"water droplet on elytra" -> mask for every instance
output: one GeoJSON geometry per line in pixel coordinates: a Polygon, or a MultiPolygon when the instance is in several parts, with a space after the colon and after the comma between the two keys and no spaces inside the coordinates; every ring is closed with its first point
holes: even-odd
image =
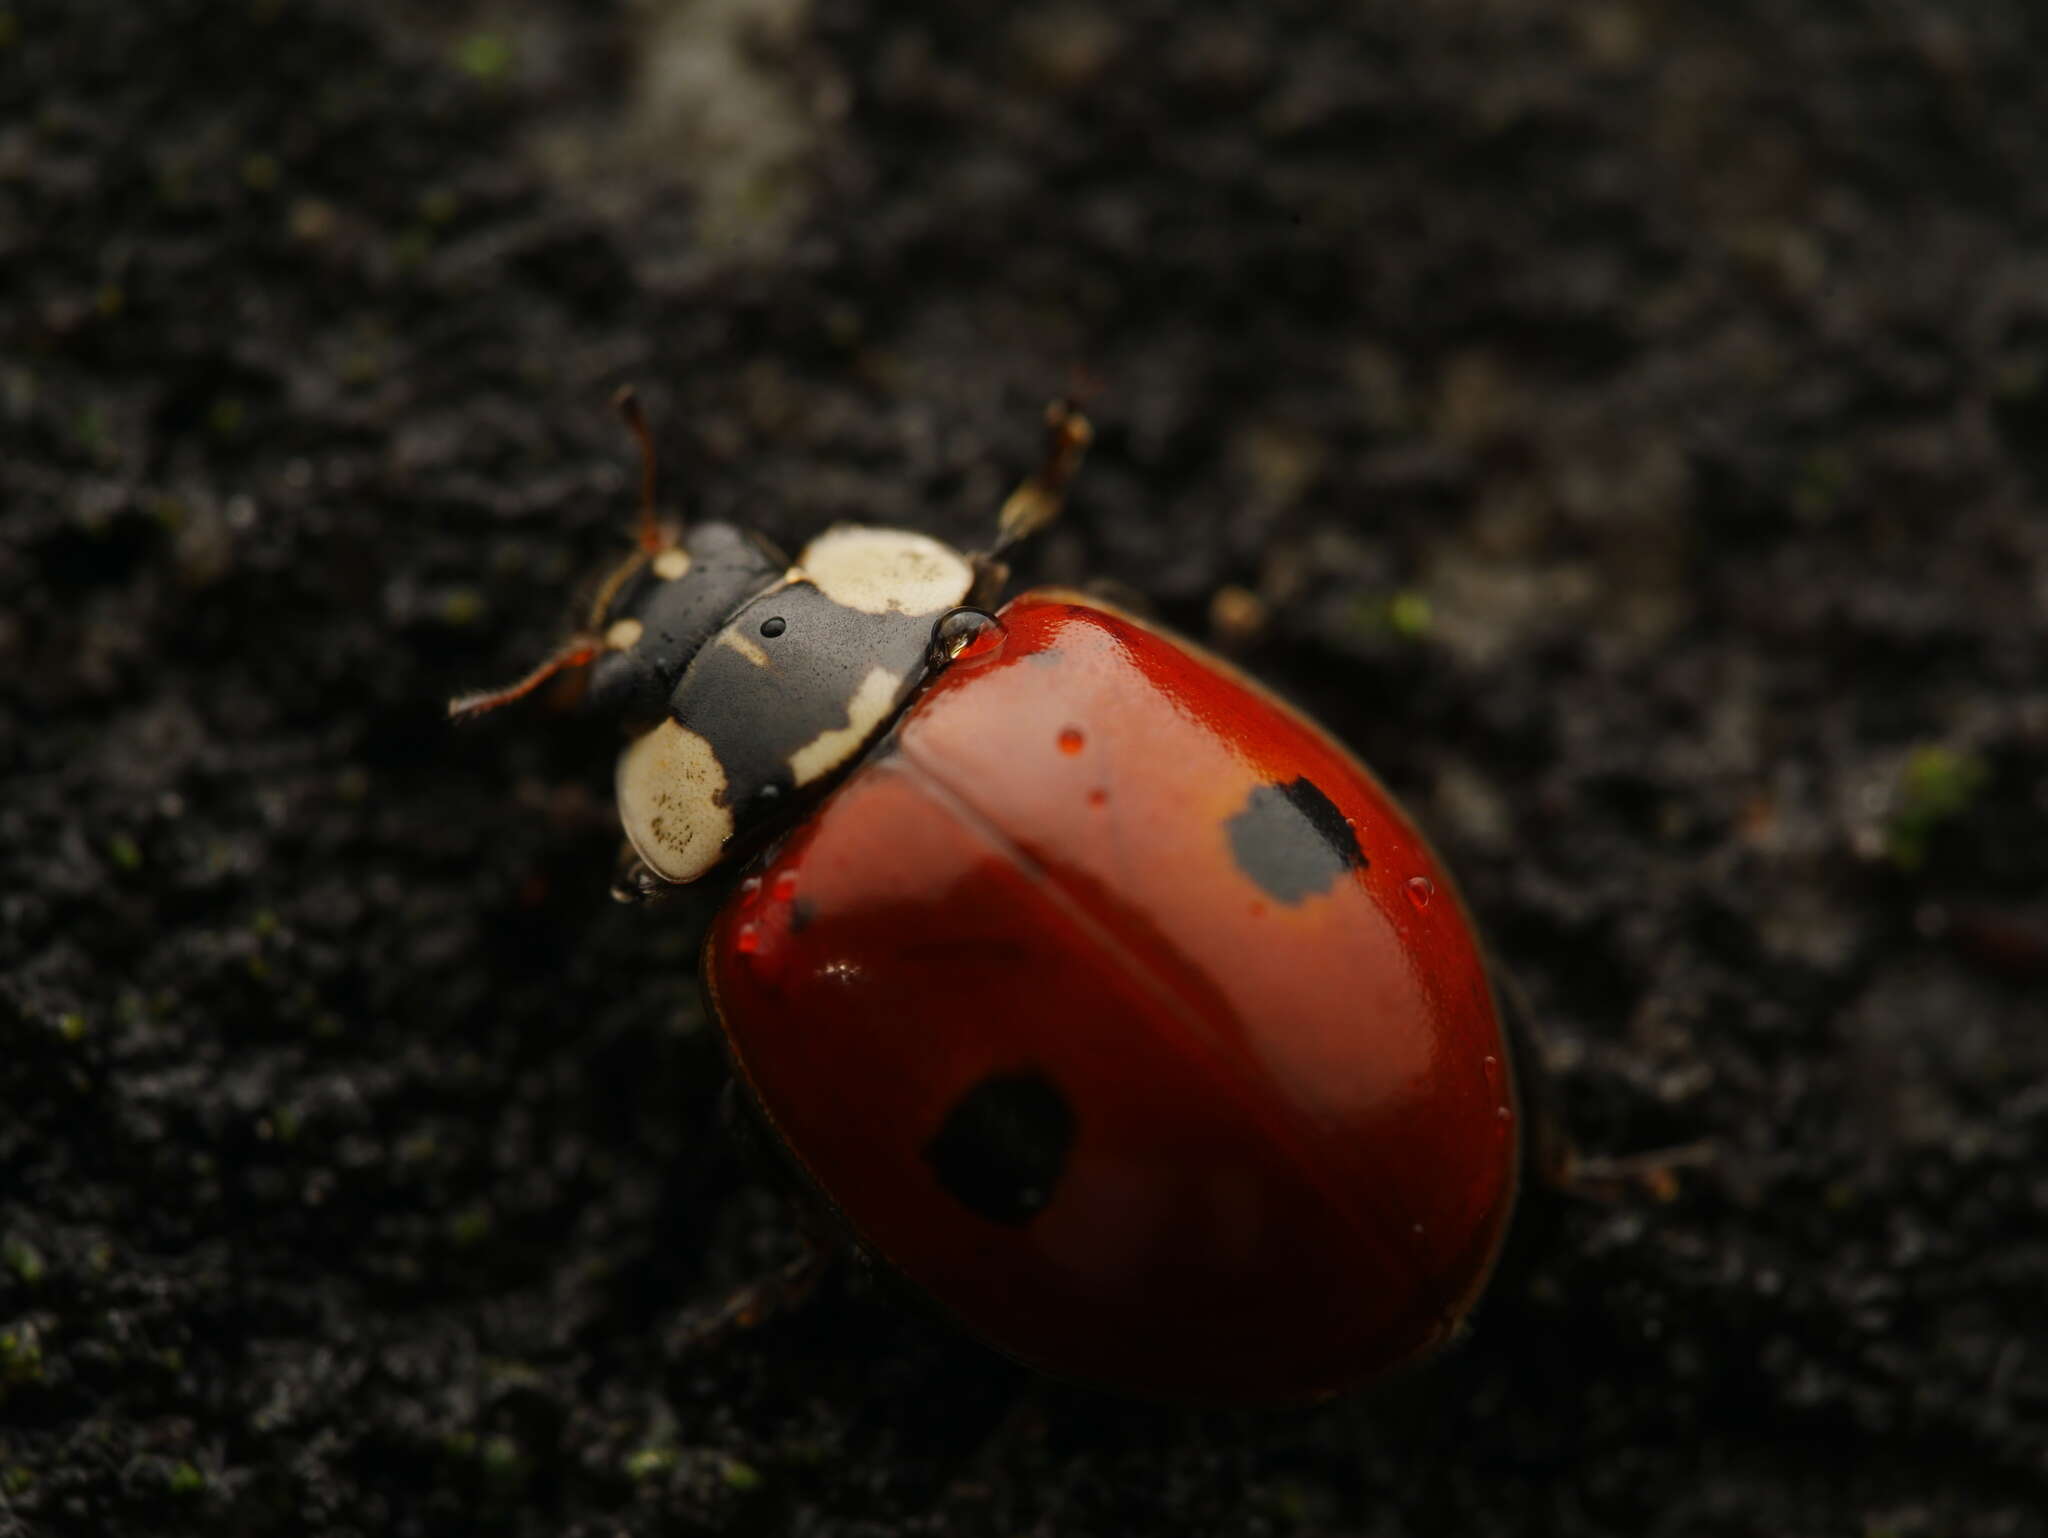
{"type": "Polygon", "coordinates": [[[740,953],[750,955],[755,953],[760,949],[761,939],[759,926],[751,921],[739,925],[734,942],[736,950],[740,953]]]}
{"type": "Polygon", "coordinates": [[[742,898],[751,898],[757,894],[761,885],[761,879],[756,876],[747,876],[739,884],[739,893],[742,898]]]}
{"type": "Polygon", "coordinates": [[[793,870],[783,870],[776,875],[772,890],[774,898],[779,901],[787,902],[794,898],[798,882],[797,873],[793,870]]]}
{"type": "Polygon", "coordinates": [[[1085,745],[1085,738],[1083,733],[1078,727],[1068,726],[1060,732],[1057,739],[1059,749],[1064,755],[1073,756],[1079,754],[1085,745]]]}
{"type": "Polygon", "coordinates": [[[1427,908],[1436,890],[1433,880],[1426,875],[1417,875],[1409,878],[1406,883],[1406,891],[1412,903],[1419,909],[1427,908]]]}
{"type": "Polygon", "coordinates": [[[934,626],[929,649],[929,663],[940,669],[956,662],[980,660],[999,651],[1006,635],[1005,627],[996,617],[978,609],[962,607],[949,611],[934,626]]]}

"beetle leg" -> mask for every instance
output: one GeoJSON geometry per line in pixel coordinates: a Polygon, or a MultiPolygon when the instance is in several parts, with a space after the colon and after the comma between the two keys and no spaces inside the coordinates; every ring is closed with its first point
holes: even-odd
{"type": "Polygon", "coordinates": [[[774,1315],[800,1305],[814,1291],[836,1253],[836,1246],[806,1231],[803,1253],[780,1267],[736,1289],[719,1307],[709,1313],[686,1317],[669,1336],[667,1346],[672,1355],[690,1354],[718,1344],[740,1331],[753,1328],[774,1315]]]}
{"type": "Polygon", "coordinates": [[[1491,978],[1517,1071],[1525,1167],[1531,1179],[1551,1190],[1570,1197],[1618,1203],[1646,1196],[1660,1202],[1673,1201],[1679,1192],[1678,1172],[1712,1165],[1718,1154],[1711,1140],[1628,1155],[1590,1155],[1580,1152],[1563,1118],[1560,1097],[1544,1063],[1526,995],[1512,978],[1495,968],[1491,978]]]}
{"type": "Polygon", "coordinates": [[[1718,1158],[1718,1146],[1710,1139],[1690,1144],[1627,1155],[1607,1156],[1584,1155],[1567,1145],[1555,1167],[1545,1172],[1549,1185],[1568,1196],[1610,1203],[1622,1203],[1645,1195],[1661,1203],[1675,1200],[1680,1191],[1679,1171],[1712,1166],[1718,1158]]]}
{"type": "Polygon", "coordinates": [[[681,890],[677,885],[660,877],[646,865],[630,842],[623,842],[616,861],[610,893],[614,900],[626,904],[644,904],[672,896],[681,890]]]}
{"type": "Polygon", "coordinates": [[[993,603],[1009,573],[1002,557],[1017,544],[1048,527],[1059,515],[1068,489],[1094,433],[1091,424],[1072,402],[1061,398],[1048,404],[1045,415],[1046,437],[1039,466],[1008,496],[999,513],[996,539],[989,549],[970,558],[976,575],[969,602],[982,607],[993,603]]]}

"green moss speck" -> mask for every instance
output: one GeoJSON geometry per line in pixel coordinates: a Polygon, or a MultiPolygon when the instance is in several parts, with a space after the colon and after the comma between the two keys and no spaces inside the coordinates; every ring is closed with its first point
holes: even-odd
{"type": "Polygon", "coordinates": [[[457,43],[454,54],[455,62],[460,69],[477,79],[491,81],[502,80],[512,72],[516,61],[513,43],[503,34],[486,31],[479,31],[467,35],[457,43]]]}
{"type": "Polygon", "coordinates": [[[728,1488],[738,1492],[748,1492],[760,1488],[765,1479],[758,1469],[743,1461],[729,1457],[724,1461],[723,1478],[728,1488]]]}
{"type": "Polygon", "coordinates": [[[24,1466],[17,1465],[6,1468],[4,1475],[0,1475],[0,1486],[10,1496],[24,1494],[34,1487],[37,1479],[34,1471],[24,1466]]]}
{"type": "Polygon", "coordinates": [[[441,226],[452,222],[459,210],[459,200],[453,192],[444,188],[436,188],[420,194],[416,206],[420,218],[430,225],[441,226]]]}
{"type": "Polygon", "coordinates": [[[95,405],[81,409],[73,419],[72,429],[74,440],[79,448],[99,458],[111,457],[113,449],[107,418],[102,408],[95,405]]]}
{"type": "Polygon", "coordinates": [[[1409,591],[1395,593],[1387,604],[1387,620],[1390,628],[1403,637],[1414,638],[1427,633],[1433,622],[1433,611],[1429,599],[1421,593],[1409,591]]]}
{"type": "Polygon", "coordinates": [[[420,266],[431,252],[434,241],[433,231],[425,226],[415,226],[402,233],[392,242],[391,251],[393,261],[401,268],[409,269],[420,266]]]}
{"type": "Polygon", "coordinates": [[[237,397],[225,396],[214,400],[208,409],[208,427],[215,435],[224,438],[239,435],[246,422],[246,406],[237,397]]]}
{"type": "Polygon", "coordinates": [[[625,1473],[635,1481],[647,1481],[663,1476],[676,1466],[679,1454],[675,1448],[663,1446],[649,1446],[637,1450],[628,1456],[625,1462],[625,1473]]]}
{"type": "Polygon", "coordinates": [[[477,1204],[454,1215],[448,1220],[448,1233],[452,1242],[460,1247],[472,1247],[487,1238],[494,1228],[494,1217],[487,1205],[477,1204]]]}
{"type": "Polygon", "coordinates": [[[88,1031],[88,1023],[86,1018],[81,1012],[71,1011],[62,1015],[58,1022],[58,1032],[66,1042],[75,1043],[83,1039],[88,1031]]]}
{"type": "Polygon", "coordinates": [[[180,1462],[169,1472],[168,1485],[173,1494],[184,1496],[194,1495],[204,1490],[207,1483],[205,1475],[195,1466],[187,1462],[180,1462]]]}
{"type": "Polygon", "coordinates": [[[1434,622],[1434,611],[1429,597],[1415,590],[1402,590],[1386,596],[1360,594],[1347,605],[1345,616],[1347,627],[1362,638],[1383,638],[1390,635],[1405,640],[1416,640],[1428,633],[1434,622]]]}
{"type": "Polygon", "coordinates": [[[33,1327],[25,1326],[0,1332],[0,1384],[17,1384],[35,1382],[41,1378],[43,1361],[39,1338],[33,1327]]]}
{"type": "Polygon", "coordinates": [[[525,1470],[524,1455],[516,1442],[509,1436],[497,1434],[483,1439],[478,1450],[478,1459],[485,1472],[494,1479],[509,1482],[523,1477],[525,1470]]]}
{"type": "Polygon", "coordinates": [[[1976,755],[1937,744],[1924,744],[1912,750],[1902,772],[1895,812],[1886,831],[1886,854],[1901,870],[1916,870],[1924,863],[1934,830],[1962,815],[1980,794],[1988,778],[1988,767],[1976,755]]]}
{"type": "Polygon", "coordinates": [[[33,1286],[43,1278],[46,1269],[42,1254],[26,1240],[10,1237],[0,1244],[0,1259],[23,1283],[33,1286]]]}
{"type": "Polygon", "coordinates": [[[112,861],[122,870],[131,872],[139,869],[143,861],[142,852],[134,839],[127,834],[116,834],[108,839],[107,852],[112,861]]]}
{"type": "Polygon", "coordinates": [[[485,605],[482,597],[475,589],[457,588],[445,595],[440,606],[440,617],[444,624],[456,628],[464,628],[474,625],[485,613],[485,605]]]}
{"type": "Polygon", "coordinates": [[[1793,509],[1798,516],[1807,521],[1822,521],[1831,515],[1841,503],[1848,490],[1852,476],[1852,466],[1847,456],[1838,449],[1819,449],[1809,455],[1800,468],[1792,493],[1793,509]]]}

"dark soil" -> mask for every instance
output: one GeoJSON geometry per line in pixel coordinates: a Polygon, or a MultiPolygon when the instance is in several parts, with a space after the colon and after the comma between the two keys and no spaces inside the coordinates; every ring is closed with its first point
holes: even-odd
{"type": "Polygon", "coordinates": [[[0,1533],[615,1533],[2043,1535],[2048,1522],[2048,14],[2033,0],[1458,0],[1444,4],[1051,4],[1015,11],[869,0],[320,5],[284,0],[19,0],[0,7],[0,944],[0,1533]],[[633,465],[606,396],[641,382],[681,505],[793,539],[847,514],[974,540],[1033,453],[1042,400],[1079,383],[1102,431],[1068,522],[1033,555],[1031,576],[1120,580],[1197,635],[1226,584],[1260,595],[1271,619],[1244,662],[1319,713],[1412,799],[1544,1023],[1563,1102],[1583,1144],[1609,1154],[1714,1139],[1721,1157],[1671,1201],[1544,1206],[1464,1347],[1409,1381],[1309,1413],[1220,1415],[1131,1406],[1039,1380],[898,1304],[847,1284],[723,1347],[681,1350],[691,1310],[794,1248],[787,1215],[729,1154],[686,923],[610,903],[609,738],[546,708],[451,732],[444,698],[519,673],[566,632],[573,594],[628,538],[633,465]]]}

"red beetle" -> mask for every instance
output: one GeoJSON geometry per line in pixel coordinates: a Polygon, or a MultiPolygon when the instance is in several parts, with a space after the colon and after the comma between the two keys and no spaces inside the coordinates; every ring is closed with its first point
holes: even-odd
{"type": "Polygon", "coordinates": [[[970,558],[920,534],[845,526],[826,531],[791,565],[750,534],[713,524],[682,537],[655,524],[646,424],[626,400],[647,471],[639,554],[605,586],[585,633],[519,685],[454,703],[462,716],[517,698],[563,667],[590,665],[591,700],[628,724],[617,784],[629,851],[617,891],[647,897],[753,860],[709,932],[702,972],[745,1095],[856,1244],[977,1334],[1036,1369],[1136,1395],[1217,1403],[1308,1401],[1372,1379],[1441,1345],[1474,1304],[1498,1255],[1517,1191],[1521,1135],[1510,1048],[1472,925],[1436,855],[1371,773],[1323,731],[1218,658],[1078,592],[1030,591],[992,612],[1009,546],[1052,520],[1089,433],[1078,413],[1054,407],[1045,464],[1005,505],[995,549],[970,558]]]}

